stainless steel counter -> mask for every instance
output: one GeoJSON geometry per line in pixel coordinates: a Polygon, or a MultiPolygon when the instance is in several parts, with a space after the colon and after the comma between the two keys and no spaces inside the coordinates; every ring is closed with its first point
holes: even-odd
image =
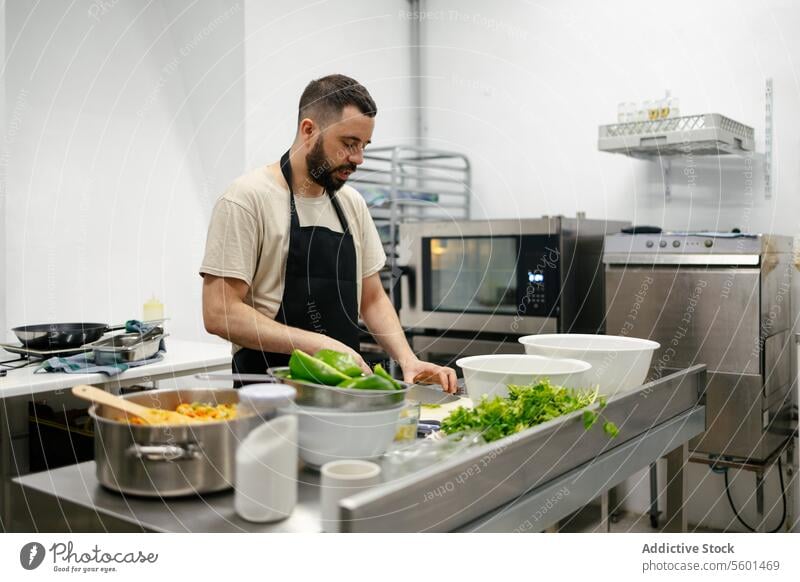
{"type": "MultiPolygon", "coordinates": [[[[611,441],[600,431],[584,431],[577,413],[486,446],[476,448],[421,471],[343,500],[340,505],[344,531],[541,531],[661,457],[667,457],[667,531],[685,531],[684,493],[689,440],[705,430],[706,422],[702,396],[705,385],[705,367],[696,366],[611,399],[603,414],[620,426],[620,437],[611,441]]],[[[102,489],[94,475],[94,463],[90,462],[14,479],[26,497],[40,532],[60,528],[46,521],[78,509],[95,517],[101,531],[118,529],[120,525],[137,530],[171,532],[320,532],[318,475],[306,471],[300,474],[298,506],[288,520],[271,524],[251,524],[235,516],[232,492],[197,497],[161,500],[126,497],[102,489]],[[36,500],[46,498],[57,501],[60,511],[38,511],[36,500]]]]}
{"type": "Polygon", "coordinates": [[[32,519],[42,531],[58,530],[66,524],[59,524],[62,518],[79,515],[81,511],[93,514],[97,523],[94,529],[115,531],[121,521],[143,531],[164,532],[321,532],[319,501],[319,474],[303,471],[299,476],[298,504],[289,519],[274,523],[252,523],[238,517],[234,510],[234,496],[232,492],[168,499],[152,499],[119,494],[103,488],[95,478],[95,463],[92,461],[17,478],[13,481],[22,486],[22,494],[31,501],[25,504],[33,513],[32,519]],[[37,510],[37,501],[44,497],[56,498],[64,515],[45,506],[41,512],[37,510]]]}

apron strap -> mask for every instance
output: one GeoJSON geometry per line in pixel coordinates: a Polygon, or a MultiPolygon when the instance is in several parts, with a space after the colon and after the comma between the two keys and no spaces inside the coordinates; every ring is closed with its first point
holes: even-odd
{"type": "MultiPolygon", "coordinates": [[[[281,156],[280,165],[282,174],[288,185],[290,194],[290,214],[291,226],[294,228],[299,228],[299,218],[297,214],[293,189],[292,184],[292,176],[293,176],[290,159],[290,150],[288,150],[281,156]]],[[[335,193],[331,193],[326,190],[326,194],[329,196],[341,226],[344,234],[349,234],[349,225],[342,209],[338,202],[337,197],[335,193]]]]}

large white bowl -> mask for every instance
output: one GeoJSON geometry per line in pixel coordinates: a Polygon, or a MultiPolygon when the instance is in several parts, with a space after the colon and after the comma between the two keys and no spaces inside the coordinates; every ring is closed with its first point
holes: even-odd
{"type": "Polygon", "coordinates": [[[457,360],[456,364],[463,370],[466,389],[470,398],[476,403],[484,396],[508,396],[507,384],[529,384],[545,378],[549,379],[553,384],[574,388],[582,388],[588,386],[584,375],[592,366],[586,362],[572,359],[562,359],[532,355],[512,354],[494,354],[465,357],[457,360]]]}
{"type": "Polygon", "coordinates": [[[528,354],[562,358],[578,358],[590,363],[592,367],[585,377],[591,385],[599,385],[600,393],[610,397],[616,394],[634,389],[642,385],[646,378],[654,352],[660,347],[659,343],[649,340],[630,337],[586,334],[544,334],[525,336],[519,339],[528,354]]]}
{"type": "Polygon", "coordinates": [[[318,467],[330,461],[346,459],[373,459],[382,455],[393,441],[399,417],[404,405],[384,410],[370,411],[342,411],[293,405],[282,409],[280,413],[296,413],[298,418],[299,456],[306,462],[318,467]]]}

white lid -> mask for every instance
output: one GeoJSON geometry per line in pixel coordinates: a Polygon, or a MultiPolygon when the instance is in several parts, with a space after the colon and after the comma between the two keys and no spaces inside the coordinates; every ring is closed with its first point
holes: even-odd
{"type": "Polygon", "coordinates": [[[296,389],[286,384],[274,383],[261,383],[257,384],[248,384],[239,389],[239,404],[245,406],[250,407],[259,412],[276,409],[289,404],[294,401],[296,394],[296,389]]]}

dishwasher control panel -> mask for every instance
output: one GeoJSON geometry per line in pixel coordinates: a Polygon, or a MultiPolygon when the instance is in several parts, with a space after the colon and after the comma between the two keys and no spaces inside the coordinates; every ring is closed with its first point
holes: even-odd
{"type": "Polygon", "coordinates": [[[695,232],[690,233],[676,232],[662,232],[664,233],[618,234],[606,236],[604,252],[607,255],[665,254],[698,255],[761,255],[768,252],[790,252],[791,248],[785,248],[785,237],[771,237],[767,235],[739,233],[695,232]]]}

